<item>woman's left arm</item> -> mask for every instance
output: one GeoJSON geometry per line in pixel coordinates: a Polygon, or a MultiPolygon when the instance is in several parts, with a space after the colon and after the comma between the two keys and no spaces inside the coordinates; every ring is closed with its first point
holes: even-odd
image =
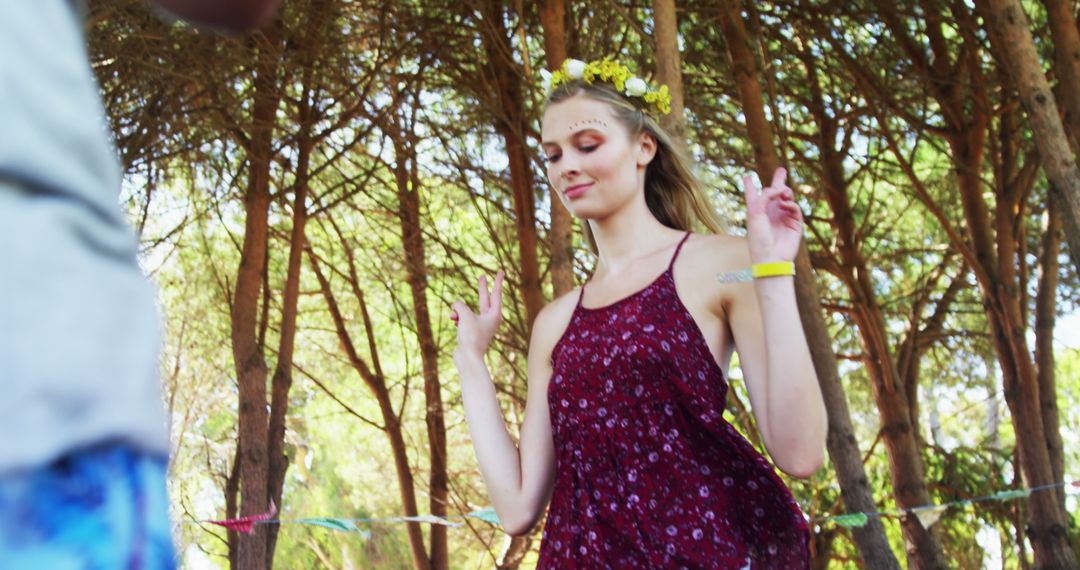
{"type": "MultiPolygon", "coordinates": [[[[752,283],[733,287],[728,309],[728,318],[756,419],[765,445],[778,468],[793,476],[808,477],[823,464],[827,424],[825,407],[797,307],[793,275],[755,278],[752,283]]],[[[802,213],[785,184],[786,171],[778,169],[770,185],[759,192],[750,179],[745,179],[747,208],[747,240],[746,261],[753,264],[794,260],[802,237],[802,213]]]]}

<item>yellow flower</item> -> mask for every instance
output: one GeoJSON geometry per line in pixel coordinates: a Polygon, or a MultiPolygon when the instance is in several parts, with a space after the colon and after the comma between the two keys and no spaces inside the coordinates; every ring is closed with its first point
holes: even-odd
{"type": "Polygon", "coordinates": [[[586,63],[575,59],[566,59],[560,69],[551,74],[550,80],[545,81],[549,91],[563,84],[579,79],[589,84],[599,81],[612,85],[616,91],[630,97],[641,97],[646,104],[661,114],[670,113],[670,95],[666,85],[657,86],[651,83],[646,85],[644,81],[638,78],[625,66],[609,58],[586,63]]]}
{"type": "Polygon", "coordinates": [[[567,76],[564,71],[560,69],[551,74],[550,85],[553,88],[567,82],[567,76]]]}

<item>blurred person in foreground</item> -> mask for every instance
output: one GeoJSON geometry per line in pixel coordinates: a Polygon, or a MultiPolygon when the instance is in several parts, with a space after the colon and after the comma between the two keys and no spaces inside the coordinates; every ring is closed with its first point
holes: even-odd
{"type": "MultiPolygon", "coordinates": [[[[175,568],[165,486],[168,440],[158,377],[159,328],[154,289],[138,268],[136,239],[118,204],[122,171],[107,132],[99,91],[89,64],[84,35],[84,0],[0,0],[0,197],[0,415],[0,569],[175,568]]],[[[194,24],[234,33],[265,25],[276,13],[278,0],[152,0],[157,8],[194,24]]]]}

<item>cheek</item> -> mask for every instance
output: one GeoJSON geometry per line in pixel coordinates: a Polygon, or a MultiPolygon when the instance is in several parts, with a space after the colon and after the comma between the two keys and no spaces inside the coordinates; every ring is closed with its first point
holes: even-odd
{"type": "Polygon", "coordinates": [[[555,188],[557,188],[563,177],[566,173],[562,160],[554,162],[545,162],[545,172],[548,184],[555,188]]]}
{"type": "Polygon", "coordinates": [[[622,159],[619,152],[610,145],[606,145],[589,154],[583,159],[583,168],[594,177],[599,178],[607,178],[617,174],[618,169],[617,166],[622,159]]]}

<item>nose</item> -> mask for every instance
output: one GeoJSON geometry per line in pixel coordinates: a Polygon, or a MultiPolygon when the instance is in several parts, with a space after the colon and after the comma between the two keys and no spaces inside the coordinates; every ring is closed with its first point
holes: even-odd
{"type": "Polygon", "coordinates": [[[571,151],[563,154],[558,164],[560,177],[565,180],[570,180],[580,174],[580,166],[577,155],[571,151]]]}

